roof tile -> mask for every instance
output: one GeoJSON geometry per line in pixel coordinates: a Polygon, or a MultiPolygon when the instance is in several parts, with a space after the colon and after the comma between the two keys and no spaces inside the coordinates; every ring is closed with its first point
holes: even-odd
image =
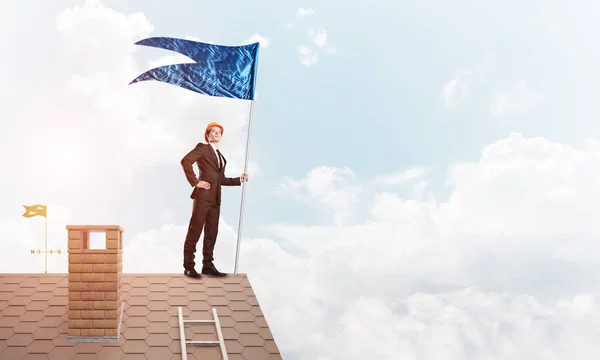
{"type": "Polygon", "coordinates": [[[22,288],[26,288],[30,287],[32,288],[36,288],[41,285],[40,280],[39,282],[39,277],[29,277],[20,282],[20,287],[22,288]]]}
{"type": "Polygon", "coordinates": [[[27,354],[27,352],[26,347],[22,346],[10,346],[1,353],[0,354],[0,358],[5,359],[23,359],[27,354]]]}
{"type": "MultiPolygon", "coordinates": [[[[171,288],[167,289],[167,294],[170,296],[185,296],[187,295],[189,290],[186,288],[171,288]]],[[[162,289],[161,291],[163,291],[162,289]]]]}
{"type": "Polygon", "coordinates": [[[27,346],[27,349],[28,353],[33,354],[46,354],[53,350],[55,346],[51,340],[40,340],[33,342],[27,346]]]}
{"type": "Polygon", "coordinates": [[[169,346],[173,339],[167,334],[151,334],[145,339],[148,346],[153,347],[165,347],[169,346]]]}
{"type": "Polygon", "coordinates": [[[263,348],[265,347],[245,347],[242,353],[243,356],[248,360],[263,360],[268,358],[270,354],[263,348]]]}
{"type": "Polygon", "coordinates": [[[247,346],[251,347],[256,346],[263,346],[265,342],[265,341],[262,337],[257,334],[241,334],[238,340],[243,346],[247,346]]]}
{"type": "Polygon", "coordinates": [[[17,290],[14,290],[14,295],[19,296],[30,296],[36,292],[36,288],[22,288],[17,284],[13,284],[9,285],[4,285],[4,287],[0,289],[0,291],[9,291],[7,287],[11,286],[17,290]]]}
{"type": "Polygon", "coordinates": [[[6,316],[4,313],[0,318],[0,328],[13,328],[17,326],[20,322],[19,316],[6,316]]]}
{"type": "Polygon", "coordinates": [[[149,335],[148,331],[144,328],[127,328],[129,329],[122,333],[126,340],[145,340],[149,335]]]}
{"type": "Polygon", "coordinates": [[[204,278],[204,285],[208,288],[212,287],[215,288],[222,288],[224,284],[221,280],[220,278],[214,277],[207,277],[209,278],[204,278]]]}
{"type": "Polygon", "coordinates": [[[224,289],[223,288],[215,287],[208,287],[205,292],[206,292],[207,295],[211,297],[214,296],[225,296],[226,293],[224,289]]]}
{"type": "MultiPolygon", "coordinates": [[[[168,321],[173,317],[166,312],[162,310],[159,311],[153,311],[149,313],[146,317],[147,321],[150,322],[163,322],[168,321]]],[[[128,319],[127,323],[129,324],[130,321],[128,319]]],[[[146,326],[148,325],[143,325],[146,326]]]]}
{"type": "MultiPolygon", "coordinates": [[[[150,323],[151,319],[149,319],[145,316],[131,316],[131,312],[130,314],[131,309],[129,306],[125,311],[130,315],[127,320],[126,323],[128,327],[129,328],[140,327],[144,328],[148,326],[150,323]]],[[[153,315],[159,315],[156,313],[149,313],[147,316],[149,317],[153,315]]]]}
{"type": "Polygon", "coordinates": [[[46,316],[61,316],[67,314],[67,307],[65,306],[50,306],[42,313],[46,316]]]}
{"type": "Polygon", "coordinates": [[[253,322],[239,322],[235,325],[234,329],[240,333],[241,334],[255,334],[259,333],[260,328],[253,322]]]}
{"type": "Polygon", "coordinates": [[[200,301],[204,302],[208,299],[209,295],[204,292],[204,290],[200,292],[189,292],[187,296],[190,301],[200,301]]]}
{"type": "Polygon", "coordinates": [[[61,324],[63,323],[62,317],[60,316],[46,316],[39,322],[40,327],[57,327],[61,324]]]}
{"type": "Polygon", "coordinates": [[[149,360],[166,360],[170,359],[173,355],[169,348],[166,346],[154,346],[149,348],[147,352],[144,354],[146,359],[149,360]]]}
{"type": "Polygon", "coordinates": [[[171,277],[167,276],[149,276],[145,278],[152,284],[166,284],[171,277]]]}
{"type": "Polygon", "coordinates": [[[50,292],[36,292],[31,296],[31,300],[34,301],[40,300],[41,301],[46,301],[50,300],[53,296],[54,295],[50,292]]]}
{"type": "Polygon", "coordinates": [[[48,301],[32,301],[25,306],[27,312],[28,311],[42,311],[46,309],[50,306],[48,301]]]}
{"type": "Polygon", "coordinates": [[[207,301],[207,303],[213,306],[224,306],[229,304],[229,300],[224,297],[225,296],[211,296],[207,301]]]}
{"type": "Polygon", "coordinates": [[[8,316],[19,316],[25,313],[26,311],[25,307],[23,306],[13,306],[9,305],[9,307],[2,311],[2,315],[3,317],[8,316]]]}
{"type": "Polygon", "coordinates": [[[186,287],[187,284],[185,280],[181,278],[176,277],[172,277],[174,278],[169,279],[166,284],[171,288],[176,287],[186,287]]]}
{"type": "Polygon", "coordinates": [[[225,340],[236,340],[238,339],[240,334],[233,328],[232,327],[228,327],[226,328],[222,328],[222,333],[225,340]]]}
{"type": "Polygon", "coordinates": [[[152,283],[148,288],[149,291],[152,292],[166,292],[170,289],[169,288],[166,284],[162,283],[152,283]]]}
{"type": "MultiPolygon", "coordinates": [[[[60,347],[55,347],[52,351],[48,353],[49,359],[50,360],[71,360],[74,358],[76,354],[73,348],[73,347],[62,346],[60,347]]],[[[113,359],[117,359],[115,358],[110,358],[113,359]]]]}
{"type": "Polygon", "coordinates": [[[259,306],[258,300],[254,294],[247,294],[247,289],[243,291],[248,296],[246,300],[247,303],[253,306],[259,306]]]}
{"type": "Polygon", "coordinates": [[[127,293],[127,295],[132,296],[141,296],[146,297],[150,294],[150,290],[148,288],[136,287],[132,287],[127,293]]]}
{"type": "Polygon", "coordinates": [[[77,354],[74,360],[98,360],[98,358],[96,354],[77,354]]]}
{"type": "MultiPolygon", "coordinates": [[[[15,326],[13,330],[15,334],[33,334],[38,328],[39,330],[39,325],[35,322],[17,322],[18,325],[15,326]]],[[[19,318],[13,317],[14,318],[18,319],[19,318]]]]}
{"type": "Polygon", "coordinates": [[[28,304],[31,302],[31,298],[28,296],[15,296],[8,301],[8,304],[9,306],[20,305],[18,306],[22,305],[23,306],[28,304]]]}
{"type": "Polygon", "coordinates": [[[129,283],[134,288],[146,288],[151,284],[148,280],[143,277],[138,277],[129,283]]]}
{"type": "Polygon", "coordinates": [[[57,328],[38,328],[38,326],[34,327],[37,329],[33,334],[33,338],[36,340],[52,340],[56,338],[58,336],[59,332],[57,328]]]}
{"type": "Polygon", "coordinates": [[[168,300],[166,301],[172,306],[186,306],[190,301],[187,297],[183,296],[170,296],[168,300]]]}
{"type": "Polygon", "coordinates": [[[144,353],[148,350],[149,346],[147,344],[144,340],[127,340],[124,344],[122,348],[125,353],[128,354],[135,353],[139,353],[143,354],[144,353]]]}
{"type": "MultiPolygon", "coordinates": [[[[212,307],[217,310],[230,360],[281,359],[256,298],[245,275],[231,275],[223,278],[207,277],[192,280],[181,275],[142,274],[124,275],[122,281],[124,309],[119,343],[76,343],[67,341],[68,323],[68,279],[66,275],[24,275],[20,276],[0,274],[0,359],[34,359],[39,358],[55,360],[108,359],[112,360],[135,359],[146,360],[181,359],[178,311],[180,305],[185,320],[203,320],[212,319],[212,307]]],[[[217,340],[217,333],[213,323],[200,324],[185,324],[185,340],[217,340]]],[[[219,347],[187,345],[188,359],[222,360],[219,347]]]]}
{"type": "Polygon", "coordinates": [[[66,311],[65,307],[56,307],[52,311],[53,307],[49,307],[43,311],[25,311],[20,317],[20,321],[25,322],[31,321],[36,322],[41,321],[44,317],[44,315],[59,315],[60,312],[66,311]]]}
{"type": "Polygon", "coordinates": [[[75,343],[74,348],[75,352],[78,354],[95,354],[102,348],[102,344],[98,343],[75,343]]]}
{"type": "MultiPolygon", "coordinates": [[[[232,315],[231,313],[231,318],[235,321],[239,322],[240,321],[250,321],[254,322],[256,318],[252,313],[245,311],[234,311],[232,315]]],[[[262,325],[257,325],[260,326],[262,325]]]]}
{"type": "Polygon", "coordinates": [[[268,340],[273,340],[273,337],[270,330],[267,328],[261,328],[259,332],[259,334],[263,339],[268,340]]]}
{"type": "Polygon", "coordinates": [[[165,301],[169,298],[168,294],[165,293],[167,292],[154,292],[148,295],[148,299],[151,301],[165,301]]]}
{"type": "Polygon", "coordinates": [[[147,360],[145,356],[142,354],[125,354],[123,358],[120,360],[147,360]]]}
{"type": "Polygon", "coordinates": [[[20,346],[22,347],[27,346],[33,342],[33,338],[32,334],[15,334],[6,340],[7,345],[10,347],[16,346],[20,346]]]}
{"type": "Polygon", "coordinates": [[[186,286],[186,289],[191,293],[198,292],[202,292],[206,291],[206,286],[202,283],[191,283],[186,286]]]}
{"type": "Polygon", "coordinates": [[[243,292],[229,292],[225,295],[227,299],[231,300],[246,301],[247,297],[243,292]]]}
{"type": "Polygon", "coordinates": [[[244,348],[237,340],[225,340],[225,343],[228,354],[241,354],[244,348]]]}
{"type": "Polygon", "coordinates": [[[127,314],[131,317],[144,317],[150,314],[150,310],[145,306],[135,305],[131,305],[127,307],[127,314]]]}
{"type": "Polygon", "coordinates": [[[202,301],[192,301],[186,306],[192,311],[199,311],[206,312],[210,311],[211,306],[208,302],[202,301]]]}
{"type": "Polygon", "coordinates": [[[179,338],[179,336],[176,340],[175,338],[168,347],[174,355],[175,354],[181,354],[181,344],[179,338]]]}

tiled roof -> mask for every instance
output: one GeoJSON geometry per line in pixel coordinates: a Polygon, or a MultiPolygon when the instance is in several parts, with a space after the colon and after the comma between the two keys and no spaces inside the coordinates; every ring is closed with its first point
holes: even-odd
{"type": "MultiPolygon", "coordinates": [[[[109,360],[167,360],[182,359],[177,307],[182,307],[185,320],[212,320],[211,307],[217,309],[228,354],[229,360],[280,360],[281,356],[247,277],[243,274],[217,278],[204,276],[200,279],[191,279],[182,275],[160,274],[124,274],[122,279],[124,310],[120,341],[116,343],[79,343],[67,342],[68,322],[68,274],[0,274],[0,360],[36,359],[55,360],[86,360],[90,359],[109,360]]],[[[186,340],[218,340],[214,324],[187,324],[185,328],[186,340]]],[[[215,360],[222,359],[218,346],[203,347],[187,344],[188,359],[215,360]]]]}

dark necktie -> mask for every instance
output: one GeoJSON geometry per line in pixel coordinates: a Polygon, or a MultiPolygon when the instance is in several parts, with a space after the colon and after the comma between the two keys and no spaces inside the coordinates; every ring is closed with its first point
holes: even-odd
{"type": "Polygon", "coordinates": [[[222,160],[222,156],[219,150],[217,148],[216,153],[217,153],[219,169],[222,169],[223,162],[222,160]]]}

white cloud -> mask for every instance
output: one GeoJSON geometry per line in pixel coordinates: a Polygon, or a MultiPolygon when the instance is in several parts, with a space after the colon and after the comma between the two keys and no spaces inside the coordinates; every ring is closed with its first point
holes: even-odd
{"type": "Polygon", "coordinates": [[[324,28],[320,28],[316,30],[313,29],[309,29],[307,33],[312,42],[318,46],[320,48],[326,47],[328,39],[326,30],[324,28]]]}
{"type": "MultiPolygon", "coordinates": [[[[453,360],[500,358],[534,359],[593,358],[600,349],[593,331],[600,318],[598,307],[600,264],[597,259],[600,226],[596,220],[600,191],[600,141],[590,140],[579,148],[513,134],[484,148],[479,161],[454,165],[448,169],[447,184],[454,187],[448,199],[409,200],[393,192],[380,193],[372,184],[407,184],[426,180],[427,171],[420,168],[407,169],[390,176],[377,176],[360,186],[356,175],[348,168],[317,167],[300,180],[284,179],[278,190],[333,213],[331,226],[272,224],[263,227],[273,235],[273,239],[242,239],[240,271],[248,274],[284,357],[294,359],[396,359],[443,358],[453,360]],[[346,213],[365,210],[362,220],[348,223],[346,213]],[[370,201],[356,201],[357,194],[371,197],[370,201]]],[[[166,225],[142,234],[125,235],[124,271],[128,272],[180,272],[181,254],[187,223],[166,225]]],[[[0,224],[0,237],[15,239],[16,250],[0,259],[0,271],[32,271],[30,248],[41,244],[42,218],[33,218],[14,224],[0,224]]],[[[232,271],[235,253],[236,230],[222,220],[216,248],[216,266],[223,271],[232,271]]],[[[67,211],[55,210],[53,239],[64,238],[64,225],[70,216],[67,211]]]]}
{"type": "MultiPolygon", "coordinates": [[[[448,184],[455,186],[447,202],[434,199],[408,200],[394,193],[378,193],[376,189],[360,188],[360,192],[372,194],[374,202],[349,202],[338,208],[343,213],[361,208],[369,210],[369,216],[359,223],[329,226],[271,225],[265,228],[301,254],[311,295],[301,298],[314,300],[305,316],[313,319],[295,330],[299,336],[307,336],[307,341],[289,340],[290,349],[298,349],[299,358],[333,359],[338,358],[418,359],[423,358],[466,359],[493,358],[543,358],[549,354],[562,358],[592,356],[600,349],[589,332],[600,315],[597,310],[598,282],[600,266],[594,254],[600,249],[595,241],[600,233],[595,208],[599,200],[600,142],[591,140],[579,149],[538,138],[525,138],[519,134],[512,134],[507,138],[487,146],[478,162],[452,166],[448,173],[448,184]]],[[[424,171],[410,169],[395,177],[376,177],[384,183],[417,181],[424,171]]],[[[301,200],[308,192],[303,180],[286,179],[287,189],[299,191],[301,200]]],[[[313,189],[327,189],[331,178],[313,176],[313,189]]],[[[314,203],[322,203],[322,192],[314,191],[314,203]]],[[[334,168],[325,173],[337,173],[334,168]]]]}
{"type": "Polygon", "coordinates": [[[318,55],[311,49],[305,46],[300,46],[298,49],[299,57],[301,62],[304,66],[309,67],[317,63],[318,61],[318,55]]]}
{"type": "Polygon", "coordinates": [[[454,78],[446,82],[442,87],[440,95],[440,100],[444,105],[449,106],[456,104],[457,100],[466,98],[469,85],[468,78],[470,74],[467,72],[461,71],[457,72],[454,78]]]}
{"type": "Polygon", "coordinates": [[[329,55],[332,55],[337,54],[337,50],[331,47],[327,47],[325,50],[325,53],[329,55]]]}
{"type": "Polygon", "coordinates": [[[545,98],[537,93],[522,79],[512,90],[502,93],[493,95],[491,100],[490,115],[494,117],[501,117],[520,114],[545,98]]]}
{"type": "Polygon", "coordinates": [[[448,107],[456,106],[460,102],[466,100],[471,92],[479,85],[481,85],[482,79],[493,66],[492,56],[487,55],[482,58],[473,66],[468,69],[460,69],[456,70],[453,78],[447,81],[442,85],[440,93],[440,99],[441,103],[448,107]]]}
{"type": "Polygon", "coordinates": [[[311,8],[298,8],[297,11],[297,15],[301,17],[313,15],[315,14],[315,11],[311,8]]]}
{"type": "Polygon", "coordinates": [[[397,171],[396,173],[389,175],[379,175],[374,178],[374,183],[378,185],[401,185],[413,180],[418,180],[423,178],[427,173],[427,169],[422,167],[414,167],[405,170],[397,171]]]}
{"type": "Polygon", "coordinates": [[[340,169],[325,167],[318,167],[307,173],[305,178],[301,180],[294,180],[287,178],[282,182],[276,185],[276,192],[280,194],[293,193],[298,200],[305,201],[319,208],[333,211],[334,215],[334,223],[338,224],[344,222],[351,213],[350,209],[358,200],[357,196],[359,192],[358,188],[351,184],[355,174],[348,168],[340,169]]]}
{"type": "MultiPolygon", "coordinates": [[[[335,55],[338,51],[331,46],[327,46],[329,42],[327,31],[324,27],[314,28],[306,27],[306,35],[312,44],[316,45],[316,50],[311,48],[306,45],[303,45],[298,48],[300,62],[305,66],[311,66],[317,63],[320,55],[322,54],[331,55],[335,55]]],[[[297,10],[297,16],[308,16],[314,14],[314,10],[301,8],[297,10]]],[[[295,28],[294,23],[288,23],[286,27],[289,29],[295,28]]]]}
{"type": "Polygon", "coordinates": [[[269,47],[271,41],[269,39],[262,36],[256,33],[252,36],[252,37],[246,40],[245,39],[245,44],[248,44],[258,42],[260,43],[261,48],[265,48],[265,49],[269,47]]]}

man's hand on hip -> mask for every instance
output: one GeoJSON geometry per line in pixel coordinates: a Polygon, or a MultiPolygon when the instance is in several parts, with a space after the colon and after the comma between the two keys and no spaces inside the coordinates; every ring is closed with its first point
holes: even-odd
{"type": "Polygon", "coordinates": [[[210,184],[208,182],[204,181],[199,181],[196,185],[197,188],[208,189],[206,190],[210,189],[210,184]]]}
{"type": "Polygon", "coordinates": [[[248,181],[248,174],[244,174],[246,173],[242,174],[240,177],[240,180],[241,182],[248,181]]]}

